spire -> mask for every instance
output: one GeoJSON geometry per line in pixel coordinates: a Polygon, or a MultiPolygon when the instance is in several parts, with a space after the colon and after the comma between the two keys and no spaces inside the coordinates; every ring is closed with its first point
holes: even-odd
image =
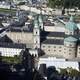
{"type": "Polygon", "coordinates": [[[77,26],[75,22],[74,21],[73,15],[72,17],[71,15],[69,22],[66,23],[65,28],[69,30],[69,31],[73,31],[77,30],[77,26]]]}
{"type": "Polygon", "coordinates": [[[37,17],[35,17],[34,22],[34,28],[39,28],[37,17]]]}

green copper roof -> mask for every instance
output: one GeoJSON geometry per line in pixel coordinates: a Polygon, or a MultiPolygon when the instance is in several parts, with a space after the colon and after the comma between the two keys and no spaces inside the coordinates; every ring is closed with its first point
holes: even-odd
{"type": "Polygon", "coordinates": [[[35,28],[39,28],[38,21],[39,20],[34,20],[34,26],[35,28]]]}
{"type": "Polygon", "coordinates": [[[65,25],[66,29],[71,30],[69,31],[73,31],[77,29],[77,25],[75,24],[72,16],[71,15],[69,22],[65,25]]]}
{"type": "Polygon", "coordinates": [[[38,19],[41,24],[43,21],[42,19],[42,15],[39,15],[38,19]]]}
{"type": "Polygon", "coordinates": [[[34,28],[39,28],[38,16],[36,15],[34,18],[34,28]]]}
{"type": "Polygon", "coordinates": [[[71,36],[66,38],[65,37],[64,41],[69,42],[75,42],[79,39],[77,39],[71,36]]]}
{"type": "Polygon", "coordinates": [[[73,16],[71,16],[69,21],[74,22],[74,20],[73,16]]]}

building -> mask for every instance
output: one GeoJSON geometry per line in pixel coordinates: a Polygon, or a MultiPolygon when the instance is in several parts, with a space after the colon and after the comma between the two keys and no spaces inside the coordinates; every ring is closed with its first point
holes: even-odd
{"type": "Polygon", "coordinates": [[[26,48],[31,49],[41,49],[45,54],[46,55],[50,56],[51,55],[55,57],[59,57],[67,59],[72,59],[80,57],[80,45],[79,47],[80,42],[79,39],[80,41],[79,36],[80,38],[79,33],[80,35],[79,30],[79,29],[74,21],[73,16],[71,16],[69,21],[64,24],[64,23],[57,18],[54,18],[52,22],[52,20],[49,20],[49,18],[44,20],[42,15],[40,14],[41,15],[36,15],[34,19],[35,20],[33,20],[30,22],[25,22],[25,24],[21,24],[20,22],[15,22],[15,24],[10,25],[9,31],[8,29],[6,35],[15,43],[22,44],[26,44],[26,48]]]}
{"type": "Polygon", "coordinates": [[[57,56],[66,58],[67,59],[73,59],[77,57],[79,57],[79,30],[73,19],[73,18],[71,15],[69,22],[68,21],[64,27],[65,28],[63,32],[62,31],[60,32],[55,32],[55,31],[50,33],[50,35],[47,35],[46,39],[41,43],[41,49],[46,53],[44,54],[51,55],[53,56],[53,55],[57,57],[57,56]]]}
{"type": "Polygon", "coordinates": [[[0,8],[9,9],[11,8],[11,5],[8,3],[4,1],[0,2],[0,8]]]}
{"type": "Polygon", "coordinates": [[[55,66],[57,70],[61,69],[62,67],[62,69],[69,68],[75,69],[79,71],[80,68],[79,63],[78,61],[66,61],[65,59],[52,57],[46,56],[44,56],[42,57],[39,58],[38,66],[38,70],[41,64],[46,64],[47,69],[49,66],[55,66]]]}
{"type": "Polygon", "coordinates": [[[31,25],[31,22],[30,24],[26,22],[24,26],[22,28],[22,25],[17,26],[12,25],[8,31],[7,32],[7,36],[11,39],[12,39],[14,43],[17,43],[26,44],[26,48],[39,49],[43,50],[45,53],[45,55],[53,55],[57,57],[58,56],[63,57],[61,58],[72,59],[79,57],[80,57],[79,52],[80,54],[79,43],[80,45],[79,40],[79,30],[75,22],[74,21],[73,16],[71,16],[69,21],[65,24],[64,24],[58,20],[56,19],[55,21],[51,22],[48,20],[48,22],[45,20],[44,22],[41,15],[39,15],[34,18],[34,23],[33,21],[31,25]]]}
{"type": "Polygon", "coordinates": [[[25,21],[25,25],[23,21],[23,23],[21,22],[15,21],[12,25],[11,23],[9,30],[8,29],[6,33],[9,38],[13,40],[14,43],[19,43],[26,44],[27,49],[28,48],[32,48],[33,46],[33,31],[32,24],[29,24],[28,22],[26,23],[25,21]]]}
{"type": "Polygon", "coordinates": [[[0,56],[13,57],[17,55],[21,55],[19,54],[23,51],[21,50],[25,50],[26,46],[27,45],[15,43],[5,35],[6,36],[1,37],[0,40],[0,56]]]}
{"type": "Polygon", "coordinates": [[[0,52],[2,56],[10,56],[12,57],[16,55],[19,55],[23,49],[24,50],[26,47],[29,51],[29,53],[35,57],[35,66],[36,68],[40,66],[40,64],[46,64],[48,68],[48,66],[56,66],[57,70],[59,68],[64,68],[71,67],[75,69],[79,70],[80,54],[80,32],[78,27],[74,20],[73,16],[71,16],[69,20],[65,23],[61,21],[57,18],[53,18],[52,20],[47,17],[46,20],[40,13],[39,15],[35,15],[34,20],[32,19],[31,21],[31,19],[27,21],[21,20],[21,23],[19,19],[19,21],[14,21],[14,23],[10,25],[9,29],[6,30],[6,36],[2,36],[0,39],[0,52]],[[43,53],[45,55],[42,55],[42,51],[43,53]],[[39,58],[39,59],[36,58],[40,57],[39,58]]]}

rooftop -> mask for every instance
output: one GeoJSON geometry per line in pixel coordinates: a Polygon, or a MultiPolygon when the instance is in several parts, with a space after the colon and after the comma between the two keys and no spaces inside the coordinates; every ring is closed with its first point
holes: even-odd
{"type": "Polygon", "coordinates": [[[33,25],[32,24],[28,24],[28,25],[20,27],[11,26],[8,31],[15,32],[33,32],[33,25]]]}
{"type": "Polygon", "coordinates": [[[75,42],[79,39],[77,39],[71,36],[66,38],[65,37],[64,41],[69,42],[75,42]]]}
{"type": "Polygon", "coordinates": [[[15,43],[6,35],[0,38],[0,47],[9,48],[17,48],[22,49],[26,47],[26,45],[24,44],[19,43],[15,43]]]}
{"type": "Polygon", "coordinates": [[[77,25],[74,21],[72,16],[71,15],[69,22],[67,22],[67,25],[66,23],[65,28],[71,31],[77,30],[78,29],[77,25]]]}
{"type": "Polygon", "coordinates": [[[0,38],[0,43],[6,43],[4,42],[9,43],[13,43],[13,41],[6,35],[0,38]]]}
{"type": "Polygon", "coordinates": [[[54,26],[56,24],[49,22],[51,21],[45,21],[44,24],[44,26],[54,26]]]}
{"type": "Polygon", "coordinates": [[[63,45],[64,44],[64,40],[58,39],[46,39],[46,40],[41,43],[44,44],[52,44],[59,45],[63,45]]]}
{"type": "Polygon", "coordinates": [[[44,54],[46,55],[41,56],[41,58],[49,58],[58,59],[56,58],[60,59],[64,59],[62,56],[54,55],[49,54],[51,55],[44,54]]]}
{"type": "Polygon", "coordinates": [[[65,35],[65,33],[63,32],[49,32],[48,37],[64,37],[65,35]]]}
{"type": "Polygon", "coordinates": [[[24,44],[18,43],[20,44],[16,43],[5,43],[7,42],[4,43],[0,42],[0,47],[9,48],[15,48],[22,49],[26,48],[26,45],[24,44]]]}

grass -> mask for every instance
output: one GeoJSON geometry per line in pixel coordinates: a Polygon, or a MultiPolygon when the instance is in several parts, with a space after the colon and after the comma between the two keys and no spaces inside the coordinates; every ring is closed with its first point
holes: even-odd
{"type": "Polygon", "coordinates": [[[2,62],[11,63],[17,64],[22,62],[21,61],[19,57],[1,57],[2,62]]]}
{"type": "Polygon", "coordinates": [[[15,13],[17,11],[14,9],[10,9],[12,10],[8,9],[0,8],[0,12],[9,13],[15,13]]]}

